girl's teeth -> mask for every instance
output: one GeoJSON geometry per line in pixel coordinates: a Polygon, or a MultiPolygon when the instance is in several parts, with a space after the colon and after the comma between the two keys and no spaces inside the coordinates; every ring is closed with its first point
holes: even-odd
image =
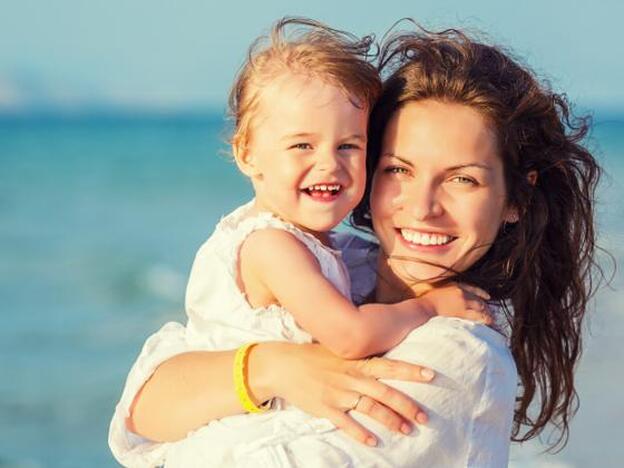
{"type": "Polygon", "coordinates": [[[314,185],[309,188],[309,190],[314,191],[324,191],[322,192],[329,191],[337,191],[341,188],[339,184],[331,185],[321,184],[323,185],[314,185]]]}
{"type": "Polygon", "coordinates": [[[435,234],[419,233],[421,232],[405,229],[401,229],[401,234],[404,239],[411,243],[421,245],[443,245],[448,243],[453,239],[451,236],[439,234],[435,234]]]}

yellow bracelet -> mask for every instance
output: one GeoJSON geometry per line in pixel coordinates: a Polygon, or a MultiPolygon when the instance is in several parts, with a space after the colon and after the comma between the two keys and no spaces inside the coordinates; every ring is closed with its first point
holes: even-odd
{"type": "Polygon", "coordinates": [[[246,380],[246,364],[249,351],[256,343],[248,343],[238,348],[234,358],[233,375],[236,394],[243,408],[250,413],[260,413],[266,411],[266,410],[257,406],[252,400],[250,396],[246,380]]]}

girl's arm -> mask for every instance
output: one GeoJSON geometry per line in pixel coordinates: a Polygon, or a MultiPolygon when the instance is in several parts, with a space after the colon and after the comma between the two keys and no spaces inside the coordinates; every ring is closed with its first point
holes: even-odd
{"type": "MultiPolygon", "coordinates": [[[[335,288],[322,274],[317,260],[307,248],[291,234],[283,230],[268,229],[254,232],[245,240],[240,253],[240,268],[242,281],[249,299],[259,298],[260,302],[252,306],[264,306],[276,301],[293,314],[298,324],[332,352],[344,358],[355,359],[384,352],[395,346],[413,329],[423,324],[436,314],[438,305],[449,297],[444,296],[442,302],[440,295],[411,299],[395,304],[369,304],[356,307],[335,288]]],[[[453,311],[457,315],[486,322],[487,314],[482,310],[466,310],[467,301],[462,301],[463,309],[453,311]]],[[[474,307],[481,309],[480,301],[474,300],[474,307]]],[[[446,303],[446,307],[455,305],[446,303]]]]}

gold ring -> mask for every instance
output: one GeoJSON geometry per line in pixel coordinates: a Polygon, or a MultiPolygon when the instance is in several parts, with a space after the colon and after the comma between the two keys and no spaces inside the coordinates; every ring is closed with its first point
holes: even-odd
{"type": "Polygon", "coordinates": [[[361,400],[363,396],[362,394],[359,394],[358,397],[355,402],[351,407],[350,410],[356,410],[357,407],[361,400]]]}

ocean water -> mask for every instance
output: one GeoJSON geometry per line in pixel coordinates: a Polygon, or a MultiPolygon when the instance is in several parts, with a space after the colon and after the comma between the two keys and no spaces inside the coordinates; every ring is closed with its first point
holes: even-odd
{"type": "MultiPolygon", "coordinates": [[[[4,324],[0,329],[0,468],[77,467],[117,467],[107,447],[108,424],[127,372],[146,336],[168,320],[183,320],[183,295],[185,282],[195,251],[221,216],[251,197],[251,189],[226,155],[222,119],[219,115],[191,116],[0,119],[0,307],[4,324]]],[[[571,443],[558,455],[539,455],[541,445],[534,443],[513,447],[512,467],[551,467],[616,466],[624,456],[624,446],[616,435],[624,416],[624,406],[619,395],[623,381],[621,359],[624,330],[624,285],[622,273],[616,273],[610,289],[603,289],[594,302],[586,343],[586,353],[578,372],[581,407],[572,427],[571,443]]],[[[601,243],[621,264],[624,257],[624,117],[598,116],[591,142],[607,172],[600,192],[599,221],[601,243]]]]}

